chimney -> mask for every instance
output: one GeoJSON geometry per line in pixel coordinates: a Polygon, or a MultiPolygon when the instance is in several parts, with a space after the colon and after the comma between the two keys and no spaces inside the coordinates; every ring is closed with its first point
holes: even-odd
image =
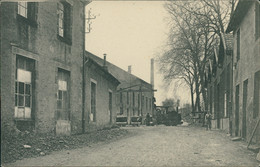
{"type": "Polygon", "coordinates": [[[128,73],[132,74],[131,73],[131,65],[129,65],[128,68],[128,73]]]}
{"type": "Polygon", "coordinates": [[[151,69],[150,73],[151,71],[150,76],[150,85],[151,83],[153,90],[154,88],[154,59],[151,59],[151,69]]]}
{"type": "Polygon", "coordinates": [[[104,58],[103,69],[106,69],[104,70],[108,71],[108,68],[106,64],[107,63],[106,60],[106,54],[104,54],[104,58]]]}

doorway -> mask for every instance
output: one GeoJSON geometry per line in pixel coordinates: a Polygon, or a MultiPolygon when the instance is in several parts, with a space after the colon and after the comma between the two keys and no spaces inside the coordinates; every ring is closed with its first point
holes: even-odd
{"type": "Polygon", "coordinates": [[[235,99],[235,136],[238,136],[239,128],[239,85],[236,86],[235,99]]]}
{"type": "Polygon", "coordinates": [[[110,120],[110,124],[112,124],[112,93],[113,92],[109,91],[109,108],[110,120]]]}
{"type": "Polygon", "coordinates": [[[248,80],[245,80],[243,84],[243,114],[242,129],[242,136],[245,140],[246,138],[246,132],[247,134],[246,128],[247,130],[246,125],[246,114],[247,98],[247,94],[248,84],[248,80]]]}

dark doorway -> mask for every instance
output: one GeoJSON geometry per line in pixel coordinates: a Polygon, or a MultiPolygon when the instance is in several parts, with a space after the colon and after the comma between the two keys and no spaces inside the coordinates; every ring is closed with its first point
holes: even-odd
{"type": "Polygon", "coordinates": [[[236,86],[235,101],[235,136],[238,136],[239,128],[239,85],[236,86]]]}
{"type": "Polygon", "coordinates": [[[245,80],[243,84],[243,114],[242,129],[242,136],[245,140],[246,138],[246,132],[247,134],[246,129],[246,114],[247,98],[247,94],[248,84],[248,80],[245,80]]]}
{"type": "Polygon", "coordinates": [[[112,93],[113,92],[109,91],[109,106],[110,120],[110,124],[112,124],[112,93]]]}

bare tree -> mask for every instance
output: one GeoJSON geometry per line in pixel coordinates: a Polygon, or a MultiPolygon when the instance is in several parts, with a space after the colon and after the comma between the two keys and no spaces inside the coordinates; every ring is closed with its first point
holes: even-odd
{"type": "Polygon", "coordinates": [[[202,100],[205,104],[204,108],[207,109],[207,96],[205,84],[205,73],[207,61],[214,55],[213,53],[214,47],[218,46],[218,41],[220,34],[224,32],[230,13],[230,5],[235,3],[235,0],[228,1],[212,0],[210,1],[206,0],[196,1],[197,2],[185,1],[173,1],[165,3],[165,7],[171,17],[172,21],[171,33],[169,36],[169,47],[159,59],[162,73],[164,74],[165,81],[169,83],[174,79],[183,79],[190,88],[191,94],[191,99],[193,111],[196,110],[201,111],[200,103],[201,103],[200,95],[202,95],[202,100]],[[196,96],[196,100],[194,103],[194,92],[196,96]]]}

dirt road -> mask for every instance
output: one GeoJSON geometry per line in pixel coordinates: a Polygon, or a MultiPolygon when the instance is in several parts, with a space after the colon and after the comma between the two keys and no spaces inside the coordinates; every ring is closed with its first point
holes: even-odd
{"type": "Polygon", "coordinates": [[[207,131],[204,129],[196,127],[183,127],[185,126],[171,127],[162,126],[144,127],[125,127],[133,134],[126,138],[108,143],[102,143],[73,150],[65,151],[55,152],[50,155],[34,158],[20,160],[8,165],[23,166],[232,166],[258,166],[259,163],[255,160],[255,154],[243,147],[240,142],[232,142],[228,136],[218,131],[207,131]]]}

